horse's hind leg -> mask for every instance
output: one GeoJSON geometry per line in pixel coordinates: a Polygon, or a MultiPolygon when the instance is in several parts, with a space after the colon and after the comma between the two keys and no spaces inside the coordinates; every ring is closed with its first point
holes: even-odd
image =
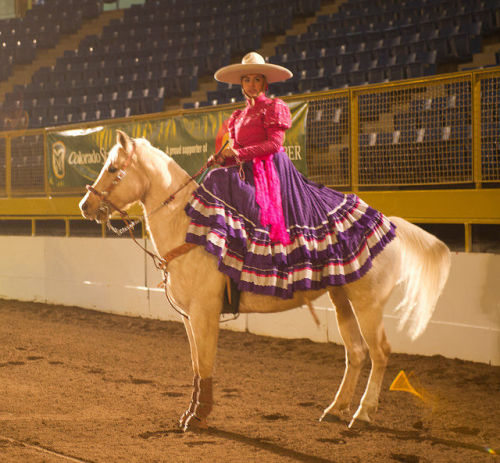
{"type": "Polygon", "coordinates": [[[346,363],[344,374],[341,384],[333,401],[324,411],[320,421],[330,412],[342,418],[350,417],[350,405],[360,373],[362,364],[366,355],[366,345],[359,328],[358,323],[350,302],[342,286],[329,289],[330,296],[335,306],[338,325],[345,347],[346,363]]]}
{"type": "Polygon", "coordinates": [[[367,385],[359,406],[352,419],[350,427],[358,420],[370,422],[372,417],[378,406],[379,396],[386,367],[391,349],[386,337],[382,321],[384,302],[379,300],[375,305],[364,305],[362,310],[356,310],[356,316],[364,339],[368,347],[372,365],[367,385]]]}

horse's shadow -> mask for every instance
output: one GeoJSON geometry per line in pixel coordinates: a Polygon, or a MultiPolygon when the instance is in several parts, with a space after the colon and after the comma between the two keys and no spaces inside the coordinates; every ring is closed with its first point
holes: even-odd
{"type": "Polygon", "coordinates": [[[306,454],[295,450],[280,446],[271,442],[266,441],[265,439],[249,437],[241,434],[212,427],[201,431],[202,433],[215,436],[234,441],[263,450],[298,461],[310,463],[336,463],[332,460],[306,454]]]}
{"type": "MultiPolygon", "coordinates": [[[[210,428],[193,431],[200,436],[212,436],[241,443],[247,446],[266,451],[273,454],[286,457],[300,462],[313,463],[337,463],[335,461],[303,453],[295,450],[280,446],[261,438],[255,438],[234,432],[212,427],[208,427],[210,428]]],[[[172,434],[185,434],[178,428],[169,429],[154,431],[149,431],[141,434],[138,436],[145,439],[166,437],[172,434]]]]}
{"type": "MultiPolygon", "coordinates": [[[[414,441],[420,443],[425,442],[429,442],[434,445],[438,444],[451,448],[459,449],[460,448],[480,451],[483,453],[488,452],[489,447],[471,443],[437,437],[420,430],[404,430],[391,428],[370,423],[357,422],[354,428],[342,431],[341,435],[347,438],[360,436],[364,431],[369,432],[374,432],[387,435],[403,441],[414,441]]],[[[324,421],[337,423],[341,421],[337,417],[329,415],[322,420],[324,421]]]]}
{"type": "MultiPolygon", "coordinates": [[[[345,444],[348,439],[355,439],[368,432],[384,434],[403,441],[414,441],[418,443],[429,442],[434,445],[438,444],[455,449],[460,448],[478,451],[482,453],[488,453],[487,447],[471,443],[436,437],[419,430],[404,430],[391,428],[372,424],[363,423],[352,429],[347,428],[340,432],[341,438],[331,439],[320,439],[324,442],[328,441],[335,444],[345,444]]],[[[266,451],[273,454],[286,457],[300,462],[313,463],[336,463],[335,461],[312,455],[307,454],[275,444],[264,438],[257,438],[251,437],[235,432],[213,427],[194,431],[200,435],[217,437],[241,443],[247,446],[266,451]]],[[[172,434],[185,434],[178,428],[169,429],[147,432],[140,435],[144,439],[165,437],[172,434]]],[[[341,422],[337,418],[327,416],[323,421],[330,422],[341,422]]]]}

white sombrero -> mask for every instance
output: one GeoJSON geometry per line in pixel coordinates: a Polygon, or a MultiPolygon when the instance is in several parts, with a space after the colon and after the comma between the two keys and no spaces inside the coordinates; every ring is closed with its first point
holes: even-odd
{"type": "Polygon", "coordinates": [[[234,64],[223,67],[216,71],[214,75],[215,80],[231,84],[240,84],[242,76],[250,74],[261,74],[265,76],[268,83],[278,82],[289,79],[293,76],[292,72],[282,66],[266,63],[263,57],[259,54],[255,52],[250,52],[243,57],[241,64],[234,64]]]}

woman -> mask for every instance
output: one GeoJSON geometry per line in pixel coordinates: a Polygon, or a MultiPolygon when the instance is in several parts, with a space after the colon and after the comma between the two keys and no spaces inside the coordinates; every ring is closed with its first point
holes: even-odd
{"type": "Polygon", "coordinates": [[[266,63],[259,54],[252,52],[243,57],[242,63],[223,67],[215,73],[215,80],[240,85],[247,102],[245,109],[234,111],[228,123],[230,142],[217,161],[223,166],[210,172],[200,187],[195,191],[186,211],[191,220],[186,237],[187,242],[201,245],[218,258],[219,270],[233,279],[240,290],[287,298],[293,297],[293,291],[324,288],[329,285],[341,285],[357,280],[371,268],[372,260],[395,236],[395,227],[387,218],[367,205],[354,194],[345,195],[309,181],[297,171],[283,149],[285,131],[291,127],[291,113],[283,100],[266,98],[267,84],[292,78],[292,73],[283,67],[266,63]]]}

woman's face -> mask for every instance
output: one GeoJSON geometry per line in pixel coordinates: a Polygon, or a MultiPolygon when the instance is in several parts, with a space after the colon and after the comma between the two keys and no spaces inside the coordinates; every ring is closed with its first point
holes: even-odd
{"type": "Polygon", "coordinates": [[[245,93],[249,97],[254,98],[258,96],[261,92],[265,91],[266,80],[264,76],[260,74],[250,74],[242,77],[241,81],[242,87],[245,93]]]}

